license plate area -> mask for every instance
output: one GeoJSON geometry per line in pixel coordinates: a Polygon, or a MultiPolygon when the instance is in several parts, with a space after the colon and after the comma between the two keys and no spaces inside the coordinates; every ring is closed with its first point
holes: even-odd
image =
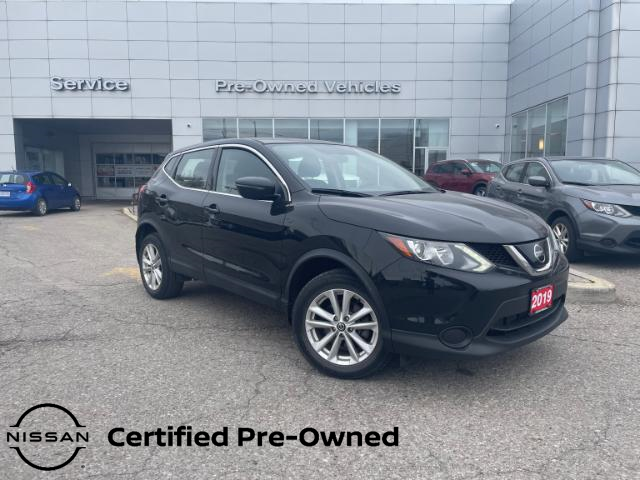
{"type": "Polygon", "coordinates": [[[553,299],[554,287],[552,284],[532,290],[531,294],[529,315],[534,315],[548,309],[552,307],[553,303],[553,299]]]}
{"type": "Polygon", "coordinates": [[[0,197],[10,197],[10,192],[8,191],[0,191],[0,197]]]}

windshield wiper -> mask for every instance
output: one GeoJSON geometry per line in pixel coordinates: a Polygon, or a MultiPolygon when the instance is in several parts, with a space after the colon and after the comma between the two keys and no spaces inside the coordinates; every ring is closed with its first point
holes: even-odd
{"type": "Polygon", "coordinates": [[[582,182],[568,181],[563,181],[564,184],[568,185],[587,186],[595,186],[595,185],[587,183],[582,182]]]}
{"type": "Polygon", "coordinates": [[[404,195],[415,194],[430,193],[434,193],[433,191],[425,190],[402,190],[398,191],[394,191],[381,194],[379,195],[382,196],[389,196],[404,195]]]}
{"type": "Polygon", "coordinates": [[[311,191],[312,193],[325,194],[346,196],[355,197],[369,197],[372,195],[365,193],[339,189],[323,188],[312,188],[311,191]]]}

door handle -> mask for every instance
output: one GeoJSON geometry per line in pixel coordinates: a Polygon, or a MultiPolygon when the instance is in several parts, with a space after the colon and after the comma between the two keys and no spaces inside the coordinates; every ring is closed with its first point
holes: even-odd
{"type": "Polygon", "coordinates": [[[205,207],[205,210],[210,214],[214,215],[218,213],[220,213],[220,211],[217,206],[216,204],[210,204],[209,206],[205,207]]]}

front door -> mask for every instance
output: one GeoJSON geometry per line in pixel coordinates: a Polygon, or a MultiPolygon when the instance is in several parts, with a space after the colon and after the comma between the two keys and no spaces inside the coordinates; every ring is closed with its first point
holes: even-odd
{"type": "Polygon", "coordinates": [[[550,176],[543,165],[538,162],[529,162],[526,170],[523,184],[521,188],[519,204],[523,207],[528,209],[534,212],[543,218],[547,218],[550,214],[551,202],[551,193],[549,188],[532,186],[528,182],[528,177],[545,177],[547,181],[551,182],[550,176]]]}
{"type": "Polygon", "coordinates": [[[265,177],[273,180],[276,184],[280,183],[273,172],[261,157],[249,150],[239,147],[223,147],[219,159],[213,189],[206,197],[202,205],[203,214],[208,216],[208,221],[205,225],[203,237],[203,245],[205,277],[210,283],[217,284],[230,285],[250,291],[256,299],[272,305],[276,304],[280,294],[281,275],[283,264],[282,243],[285,230],[284,223],[285,209],[274,202],[247,199],[240,196],[235,183],[237,179],[244,177],[265,177]]]}

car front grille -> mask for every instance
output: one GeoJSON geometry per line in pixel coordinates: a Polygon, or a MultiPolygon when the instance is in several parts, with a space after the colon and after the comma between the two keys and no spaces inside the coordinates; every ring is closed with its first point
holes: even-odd
{"type": "Polygon", "coordinates": [[[471,243],[469,246],[497,266],[515,269],[521,269],[515,261],[502,245],[494,244],[481,244],[471,243]]]}
{"type": "Polygon", "coordinates": [[[631,214],[635,216],[640,216],[640,207],[636,206],[634,206],[620,205],[631,214]]]}

